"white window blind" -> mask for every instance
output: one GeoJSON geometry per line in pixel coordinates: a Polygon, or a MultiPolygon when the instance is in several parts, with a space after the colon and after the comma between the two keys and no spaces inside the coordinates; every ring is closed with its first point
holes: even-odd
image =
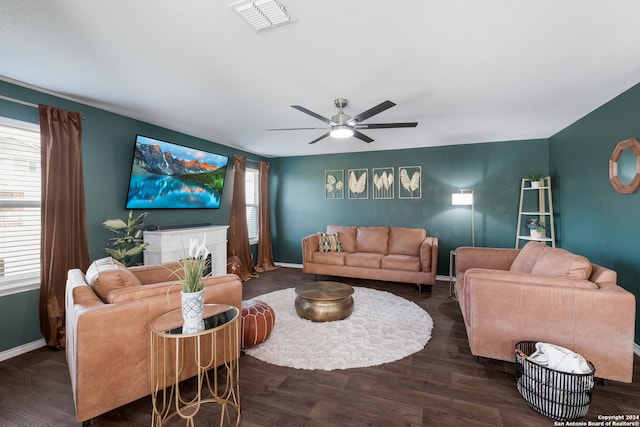
{"type": "Polygon", "coordinates": [[[41,169],[40,135],[36,125],[28,124],[21,126],[17,124],[5,125],[10,121],[3,119],[0,123],[0,289],[4,289],[12,285],[38,283],[40,275],[41,169]]]}
{"type": "Polygon", "coordinates": [[[250,244],[254,244],[258,242],[259,224],[258,210],[259,206],[259,172],[257,169],[247,168],[245,171],[245,190],[246,206],[247,226],[250,244]]]}

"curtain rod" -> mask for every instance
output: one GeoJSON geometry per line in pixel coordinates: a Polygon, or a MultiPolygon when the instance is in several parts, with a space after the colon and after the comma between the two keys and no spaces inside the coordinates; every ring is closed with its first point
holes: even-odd
{"type": "Polygon", "coordinates": [[[35,108],[38,108],[38,105],[36,104],[21,100],[12,98],[2,95],[0,95],[0,99],[24,105],[35,108]]]}
{"type": "MultiPolygon", "coordinates": [[[[39,108],[39,105],[34,103],[29,102],[18,99],[13,98],[2,95],[0,95],[0,99],[19,104],[35,108],[39,108]]],[[[81,116],[83,120],[85,119],[84,115],[81,116]]]]}
{"type": "MultiPolygon", "coordinates": [[[[245,156],[243,156],[247,162],[258,163],[265,162],[263,161],[250,158],[248,158],[245,156]]],[[[235,158],[235,155],[234,156],[235,158]]]]}

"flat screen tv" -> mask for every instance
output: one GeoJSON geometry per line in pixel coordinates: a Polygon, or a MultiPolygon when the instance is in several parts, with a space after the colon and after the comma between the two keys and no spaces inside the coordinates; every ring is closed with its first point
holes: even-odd
{"type": "Polygon", "coordinates": [[[126,205],[126,209],[219,208],[227,169],[228,157],[143,136],[137,134],[126,205]]]}

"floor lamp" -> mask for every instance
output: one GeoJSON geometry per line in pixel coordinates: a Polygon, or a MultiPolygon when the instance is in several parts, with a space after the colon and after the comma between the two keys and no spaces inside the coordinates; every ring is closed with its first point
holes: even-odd
{"type": "Polygon", "coordinates": [[[475,240],[474,201],[474,190],[468,189],[460,189],[458,193],[452,193],[452,205],[457,206],[471,206],[471,213],[472,243],[472,247],[475,247],[475,240]]]}

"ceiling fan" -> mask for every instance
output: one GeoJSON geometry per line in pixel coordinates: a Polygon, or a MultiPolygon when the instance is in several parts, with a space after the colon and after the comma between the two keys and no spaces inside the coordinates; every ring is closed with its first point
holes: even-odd
{"type": "Polygon", "coordinates": [[[353,117],[343,112],[343,108],[347,106],[349,100],[342,98],[338,98],[334,100],[335,106],[339,109],[338,113],[329,119],[323,116],[298,105],[292,105],[291,107],[320,120],[329,125],[329,127],[313,128],[290,128],[266,129],[271,131],[284,130],[330,129],[326,133],[310,142],[309,144],[313,144],[329,136],[336,138],[347,138],[353,136],[367,143],[375,140],[360,132],[359,129],[403,128],[404,127],[416,127],[418,122],[390,123],[366,124],[361,123],[361,122],[396,105],[396,104],[388,100],[381,103],[353,117]]]}

